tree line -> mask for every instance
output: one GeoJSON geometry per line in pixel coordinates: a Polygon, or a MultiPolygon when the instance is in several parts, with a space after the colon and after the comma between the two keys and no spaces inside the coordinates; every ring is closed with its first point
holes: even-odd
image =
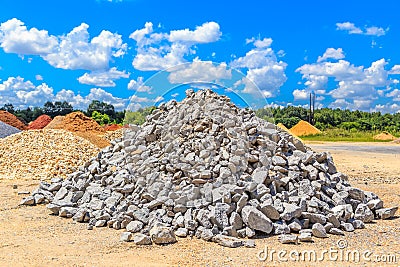
{"type": "MultiPolygon", "coordinates": [[[[390,114],[389,113],[383,114],[380,112],[366,112],[357,110],[353,111],[347,109],[343,110],[341,109],[321,108],[323,109],[316,109],[314,113],[315,126],[321,130],[336,128],[352,131],[377,131],[400,132],[400,113],[390,114]]],[[[282,108],[278,107],[274,108],[270,108],[260,109],[256,111],[257,116],[272,122],[284,124],[287,128],[291,128],[301,120],[308,121],[309,119],[309,110],[301,107],[290,106],[282,108]]]]}
{"type": "MultiPolygon", "coordinates": [[[[22,109],[14,109],[13,104],[6,104],[0,109],[5,110],[15,115],[24,122],[28,123],[34,120],[41,115],[46,114],[53,118],[59,115],[63,116],[75,111],[80,111],[96,120],[101,125],[114,123],[119,124],[128,123],[143,124],[147,115],[151,114],[155,107],[149,107],[140,109],[134,112],[116,111],[113,105],[97,100],[93,100],[88,106],[87,110],[82,110],[74,109],[72,105],[66,101],[46,102],[42,107],[38,107],[22,109]]],[[[383,114],[380,112],[366,112],[357,110],[353,111],[347,109],[343,110],[339,109],[323,108],[315,110],[314,114],[315,126],[321,130],[337,128],[352,131],[377,131],[400,132],[400,113],[390,114],[389,113],[383,114]]],[[[260,109],[255,111],[257,116],[271,122],[284,124],[287,128],[291,128],[301,120],[309,121],[309,110],[303,107],[289,106],[283,108],[279,107],[275,107],[260,109]]]]}

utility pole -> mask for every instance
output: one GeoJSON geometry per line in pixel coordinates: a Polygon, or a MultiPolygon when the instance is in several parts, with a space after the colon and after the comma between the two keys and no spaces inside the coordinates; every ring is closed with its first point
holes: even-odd
{"type": "Polygon", "coordinates": [[[314,117],[315,103],[315,94],[313,90],[310,94],[309,112],[309,123],[312,125],[316,124],[315,123],[314,117]]]}

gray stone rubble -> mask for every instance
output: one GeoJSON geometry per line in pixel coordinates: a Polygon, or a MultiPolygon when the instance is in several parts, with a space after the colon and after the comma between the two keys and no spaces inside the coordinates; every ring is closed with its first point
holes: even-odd
{"type": "Polygon", "coordinates": [[[338,172],[329,153],[316,153],[285,132],[278,130],[274,125],[259,118],[250,110],[237,108],[227,97],[218,95],[209,90],[198,91],[188,90],[186,99],[179,103],[173,100],[163,104],[150,115],[142,126],[133,126],[125,132],[124,138],[112,142],[111,146],[104,149],[95,157],[65,179],[53,178],[50,183],[42,182],[32,195],[20,202],[27,205],[46,204],[52,214],[89,224],[88,230],[94,227],[106,227],[123,230],[121,241],[132,241],[139,245],[175,243],[178,237],[195,237],[214,242],[226,247],[255,246],[254,240],[241,239],[264,235],[279,235],[282,243],[312,242],[312,237],[323,238],[330,234],[341,235],[346,231],[364,228],[364,224],[376,219],[386,219],[394,216],[397,208],[383,208],[383,203],[374,193],[365,192],[350,185],[345,174],[338,172]]]}

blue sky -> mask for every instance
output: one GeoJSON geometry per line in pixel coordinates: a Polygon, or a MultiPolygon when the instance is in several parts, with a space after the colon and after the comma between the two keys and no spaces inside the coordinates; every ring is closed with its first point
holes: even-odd
{"type": "Polygon", "coordinates": [[[309,92],[314,91],[317,96],[317,107],[350,108],[371,111],[400,112],[400,92],[398,88],[400,69],[400,25],[397,14],[400,4],[395,1],[211,1],[79,0],[39,1],[2,0],[0,12],[0,105],[11,102],[15,107],[42,106],[45,101],[67,100],[76,108],[85,108],[92,100],[97,99],[111,103],[118,109],[126,108],[130,102],[132,107],[140,107],[174,98],[182,98],[181,85],[192,82],[211,83],[225,88],[224,92],[231,95],[238,94],[251,105],[307,105],[309,92]]]}

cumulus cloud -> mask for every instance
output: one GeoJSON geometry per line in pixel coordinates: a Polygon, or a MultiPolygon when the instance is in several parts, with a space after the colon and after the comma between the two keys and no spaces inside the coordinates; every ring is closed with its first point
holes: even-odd
{"type": "Polygon", "coordinates": [[[14,18],[0,24],[0,45],[6,53],[15,53],[21,55],[35,55],[44,56],[51,53],[55,51],[58,44],[58,39],[54,36],[49,35],[47,30],[39,30],[36,28],[32,28],[28,30],[23,21],[14,18]]]}
{"type": "Polygon", "coordinates": [[[35,79],[38,81],[42,81],[43,79],[43,77],[42,76],[38,74],[39,75],[35,75],[35,79]]]}
{"type": "Polygon", "coordinates": [[[216,65],[209,61],[203,61],[196,59],[191,63],[178,66],[170,70],[171,72],[168,77],[169,82],[175,84],[179,83],[202,82],[217,82],[222,79],[230,79],[232,76],[231,70],[228,68],[227,64],[223,62],[223,63],[216,65]]]}
{"type": "Polygon", "coordinates": [[[400,65],[394,65],[389,72],[389,74],[400,74],[400,65]]]}
{"type": "Polygon", "coordinates": [[[384,104],[377,104],[371,111],[379,112],[384,113],[400,113],[400,105],[396,103],[388,103],[384,104]]]}
{"type": "Polygon", "coordinates": [[[303,100],[308,99],[309,95],[309,94],[306,90],[302,89],[304,90],[295,89],[292,93],[294,97],[295,100],[303,100]]]}
{"type": "Polygon", "coordinates": [[[136,69],[144,71],[154,71],[163,70],[187,62],[186,56],[195,54],[195,50],[194,45],[199,44],[210,43],[219,40],[221,34],[219,25],[215,22],[207,22],[199,26],[197,26],[195,30],[186,29],[182,30],[173,30],[168,33],[160,33],[154,32],[153,25],[151,22],[147,22],[143,29],[137,30],[130,34],[130,38],[137,42],[136,49],[137,53],[133,60],[132,64],[136,69]]]}
{"type": "Polygon", "coordinates": [[[132,79],[128,84],[127,88],[130,90],[135,90],[133,91],[139,92],[152,93],[152,87],[147,85],[145,85],[144,78],[142,77],[138,77],[137,80],[132,79]]]}
{"type": "Polygon", "coordinates": [[[249,93],[253,93],[259,90],[266,98],[275,96],[278,92],[280,87],[286,82],[287,78],[285,74],[285,70],[287,65],[284,61],[278,61],[275,53],[270,46],[272,43],[272,39],[268,38],[260,40],[252,38],[246,40],[246,43],[253,44],[253,48],[247,52],[245,56],[237,58],[231,62],[230,67],[242,69],[245,71],[246,77],[236,84],[237,86],[241,84],[245,85],[244,92],[249,93]]]}
{"type": "Polygon", "coordinates": [[[215,22],[207,22],[198,27],[193,31],[189,29],[179,30],[174,30],[170,32],[168,38],[170,42],[178,42],[201,43],[209,43],[213,42],[218,41],[221,35],[220,28],[219,24],[215,22]]]}
{"type": "Polygon", "coordinates": [[[323,55],[324,56],[319,56],[317,62],[321,62],[326,60],[327,59],[337,59],[337,60],[345,58],[342,48],[334,49],[336,48],[327,48],[327,49],[323,55]]]}
{"type": "Polygon", "coordinates": [[[80,77],[79,76],[78,80],[81,84],[85,84],[98,86],[103,87],[115,87],[116,85],[114,81],[118,79],[125,78],[129,78],[130,74],[125,72],[126,71],[120,71],[115,67],[113,67],[107,71],[95,71],[90,73],[86,73],[80,77]]]}
{"type": "MultiPolygon", "coordinates": [[[[359,66],[355,66],[349,62],[341,59],[336,62],[332,62],[317,60],[317,62],[312,64],[306,64],[298,68],[296,71],[301,73],[306,81],[304,83],[306,92],[313,91],[320,95],[330,95],[334,100],[329,107],[338,108],[360,109],[364,110],[369,109],[375,100],[379,98],[390,84],[395,81],[388,79],[389,71],[385,69],[388,63],[384,58],[371,62],[370,67],[359,66]],[[328,89],[328,84],[329,78],[337,84],[333,87],[328,89]]],[[[298,90],[293,93],[295,99],[300,99],[302,90],[298,90]]],[[[317,58],[320,59],[325,56],[317,58]]]]}
{"type": "Polygon", "coordinates": [[[121,35],[104,30],[101,33],[90,40],[88,31],[89,25],[83,23],[65,35],[59,36],[49,35],[46,30],[39,30],[35,28],[28,29],[23,22],[14,18],[0,24],[0,45],[6,53],[15,53],[22,56],[29,55],[37,55],[41,57],[54,67],[58,68],[76,70],[74,69],[95,70],[105,70],[109,68],[109,63],[113,57],[122,57],[126,52],[127,48],[127,44],[123,43],[121,35]]]}
{"type": "Polygon", "coordinates": [[[355,24],[350,22],[344,22],[342,23],[336,23],[337,29],[338,30],[346,31],[347,33],[352,34],[358,34],[374,36],[378,37],[381,36],[385,35],[389,28],[385,29],[381,27],[373,26],[367,27],[367,26],[362,29],[359,27],[355,26],[355,24]]]}
{"type": "Polygon", "coordinates": [[[89,94],[85,96],[79,94],[75,94],[72,90],[63,89],[55,94],[52,87],[44,83],[35,86],[31,81],[25,81],[23,77],[17,77],[10,77],[6,80],[0,83],[0,103],[12,103],[17,108],[25,108],[29,106],[43,106],[46,101],[66,101],[72,104],[74,108],[81,109],[86,109],[92,100],[99,100],[113,105],[116,109],[120,110],[125,108],[128,102],[128,99],[119,98],[114,96],[110,93],[100,88],[92,88],[89,94]]]}

